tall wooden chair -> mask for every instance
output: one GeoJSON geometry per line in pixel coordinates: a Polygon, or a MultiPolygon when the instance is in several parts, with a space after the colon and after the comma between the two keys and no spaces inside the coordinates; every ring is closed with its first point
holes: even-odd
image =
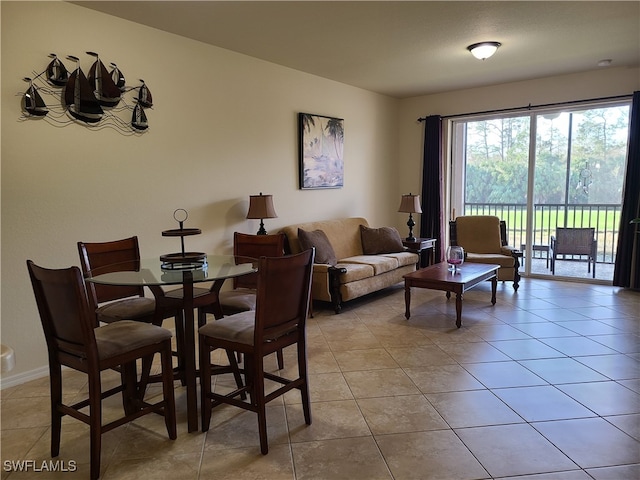
{"type": "Polygon", "coordinates": [[[556,262],[561,255],[564,260],[565,255],[578,256],[582,259],[586,256],[587,270],[595,279],[596,271],[596,263],[597,241],[595,237],[595,228],[564,228],[558,227],[556,230],[556,235],[551,235],[550,249],[551,273],[555,275],[556,262]],[[593,264],[593,270],[590,269],[593,264]]]}
{"type": "MultiPolygon", "coordinates": [[[[139,321],[161,325],[163,320],[181,314],[178,309],[172,308],[157,312],[155,300],[144,296],[144,288],[140,286],[118,286],[87,283],[86,287],[89,295],[90,304],[95,312],[97,322],[110,323],[124,319],[139,321]]],[[[140,253],[137,235],[132,237],[113,241],[88,243],[83,241],[77,243],[82,271],[85,277],[118,271],[136,270],[140,269],[140,253]]]]}
{"type": "Polygon", "coordinates": [[[236,314],[207,324],[199,329],[199,339],[201,374],[201,399],[202,431],[208,431],[213,406],[222,403],[233,405],[257,413],[261,450],[263,454],[268,453],[268,446],[266,422],[266,403],[294,388],[299,389],[301,393],[305,424],[311,424],[311,417],[307,370],[305,327],[310,297],[311,279],[315,249],[310,249],[296,255],[273,258],[259,258],[257,287],[256,310],[236,314]],[[240,353],[245,355],[245,386],[225,395],[213,392],[211,386],[211,373],[208,359],[212,350],[217,348],[240,353]],[[265,371],[263,357],[291,345],[297,345],[298,379],[288,379],[265,371]],[[283,385],[266,395],[265,390],[265,379],[283,385]],[[236,397],[248,393],[249,401],[243,401],[236,397]]]}
{"type": "MultiPolygon", "coordinates": [[[[257,272],[252,274],[240,276],[233,279],[233,289],[219,292],[219,301],[222,311],[225,316],[234,314],[250,310],[255,310],[257,281],[258,276],[257,272]]],[[[246,257],[257,259],[261,257],[280,257],[284,255],[284,249],[285,235],[281,233],[270,235],[251,235],[235,232],[234,235],[234,256],[246,257]]]]}
{"type": "MultiPolygon", "coordinates": [[[[164,319],[175,317],[176,350],[173,354],[177,359],[179,372],[183,363],[181,347],[184,343],[184,335],[182,313],[178,303],[175,305],[163,304],[159,309],[154,298],[145,297],[143,286],[123,286],[104,285],[86,282],[86,287],[91,308],[95,312],[96,326],[102,323],[111,323],[123,320],[130,320],[143,322],[161,326],[164,319]]],[[[77,242],[81,268],[85,277],[119,271],[140,270],[140,254],[138,236],[103,242],[77,242]]],[[[147,378],[152,366],[145,361],[143,375],[147,378]]]]}
{"type": "MultiPolygon", "coordinates": [[[[256,303],[257,273],[240,276],[233,279],[233,289],[219,292],[219,302],[206,305],[198,309],[199,326],[203,326],[206,322],[206,313],[214,314],[216,319],[242,312],[255,310],[256,303]]],[[[247,261],[263,257],[280,257],[284,255],[285,234],[281,233],[270,235],[251,235],[238,232],[234,232],[234,256],[247,257],[247,261]]],[[[282,351],[276,352],[278,364],[281,370],[284,366],[282,351]]]]}
{"type": "Polygon", "coordinates": [[[28,259],[27,265],[48,348],[51,396],[51,456],[59,456],[62,419],[63,415],[69,415],[89,425],[90,429],[90,475],[92,480],[98,479],[100,472],[101,435],[117,427],[148,413],[157,413],[164,416],[169,439],[176,439],[176,419],[171,358],[171,332],[161,327],[146,323],[127,320],[123,320],[95,328],[95,313],[88,301],[82,274],[77,267],[55,270],[41,268],[28,259]],[[136,360],[151,357],[157,353],[161,355],[163,387],[163,399],[154,404],[147,403],[140,397],[137,385],[136,360]],[[72,405],[63,404],[61,369],[62,365],[88,374],[88,398],[72,405]],[[124,417],[102,425],[102,399],[121,392],[123,397],[124,417]],[[122,382],[119,386],[103,392],[100,372],[116,367],[120,369],[122,382]],[[88,406],[89,414],[79,411],[88,406]]]}

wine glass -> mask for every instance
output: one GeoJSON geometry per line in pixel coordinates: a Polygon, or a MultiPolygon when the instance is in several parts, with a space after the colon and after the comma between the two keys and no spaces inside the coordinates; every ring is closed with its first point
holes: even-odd
{"type": "Polygon", "coordinates": [[[447,269],[455,274],[458,268],[463,264],[464,260],[464,249],[460,246],[448,246],[446,254],[446,259],[449,266],[447,269]]]}

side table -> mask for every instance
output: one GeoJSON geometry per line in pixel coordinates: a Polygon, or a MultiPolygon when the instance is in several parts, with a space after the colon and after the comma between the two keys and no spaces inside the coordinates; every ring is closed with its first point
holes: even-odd
{"type": "Polygon", "coordinates": [[[419,254],[420,259],[417,265],[417,268],[423,268],[434,264],[436,239],[432,238],[417,238],[414,240],[403,239],[403,244],[410,252],[419,254]],[[429,254],[428,259],[426,254],[429,249],[429,254]]]}

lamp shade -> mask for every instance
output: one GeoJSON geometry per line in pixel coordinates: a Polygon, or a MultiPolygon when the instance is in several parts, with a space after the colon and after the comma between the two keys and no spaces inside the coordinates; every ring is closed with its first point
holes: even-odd
{"type": "Polygon", "coordinates": [[[261,192],[260,195],[251,195],[248,213],[246,218],[250,219],[278,218],[274,208],[272,195],[263,195],[261,192]]]}
{"type": "Polygon", "coordinates": [[[422,213],[420,202],[420,195],[412,195],[411,193],[407,195],[402,195],[401,203],[398,212],[409,213],[422,213]]]}
{"type": "Polygon", "coordinates": [[[492,56],[497,50],[501,46],[501,42],[490,41],[492,42],[484,42],[473,44],[467,47],[467,48],[476,59],[484,60],[492,56]]]}

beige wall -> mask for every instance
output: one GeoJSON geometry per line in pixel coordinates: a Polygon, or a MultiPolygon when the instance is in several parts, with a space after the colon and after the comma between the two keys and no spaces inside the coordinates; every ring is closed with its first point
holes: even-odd
{"type": "Polygon", "coordinates": [[[16,349],[17,367],[3,379],[3,385],[43,372],[47,363],[46,350],[25,264],[27,258],[47,267],[64,267],[78,263],[76,241],[103,241],[138,234],[144,257],[179,251],[179,240],[161,236],[161,231],[178,227],[172,216],[175,209],[184,208],[190,213],[186,226],[200,228],[203,234],[185,239],[188,250],[229,253],[233,231],[256,233],[259,221],[245,219],[249,194],[272,193],[279,218],[265,221],[269,231],[291,223],[348,216],[365,216],[374,225],[402,223],[403,218],[395,212],[400,199],[396,188],[397,100],[220,49],[65,3],[57,2],[3,2],[2,7],[2,311],[1,340],[16,349]],[[143,77],[154,96],[154,109],[148,112],[150,128],[143,136],[124,136],[112,130],[91,131],[77,123],[59,129],[41,120],[20,121],[20,95],[28,86],[21,78],[46,68],[49,53],[79,56],[85,73],[91,63],[86,50],[98,51],[104,60],[117,62],[132,86],[143,77]],[[298,190],[297,112],[336,116],[345,119],[345,187],[338,190],[298,190]]]}
{"type": "Polygon", "coordinates": [[[269,231],[290,223],[355,215],[367,217],[372,225],[393,225],[406,232],[406,217],[396,212],[401,193],[420,191],[423,128],[416,118],[431,114],[449,114],[630,93],[640,88],[639,70],[615,69],[414,98],[399,101],[155,30],[63,2],[2,2],[1,102],[2,222],[1,340],[16,349],[17,367],[1,381],[3,387],[46,373],[46,350],[25,264],[26,259],[54,268],[77,264],[76,241],[102,241],[137,234],[145,257],[179,250],[178,240],[160,236],[162,230],[176,227],[171,215],[177,207],[190,211],[186,226],[201,228],[204,234],[186,239],[188,249],[218,253],[229,252],[233,230],[255,233],[259,222],[245,219],[249,194],[272,193],[279,218],[265,221],[269,231]],[[42,121],[21,122],[20,95],[27,87],[21,78],[45,68],[49,52],[81,56],[83,69],[90,65],[85,50],[96,50],[105,60],[117,62],[130,81],[144,77],[154,96],[155,108],[149,112],[150,131],[141,136],[124,136],[112,130],[91,131],[77,124],[58,129],[42,121]],[[300,191],[297,187],[297,113],[301,111],[345,118],[345,188],[335,190],[300,191]],[[28,25],[45,25],[49,28],[33,29],[28,25]]]}

